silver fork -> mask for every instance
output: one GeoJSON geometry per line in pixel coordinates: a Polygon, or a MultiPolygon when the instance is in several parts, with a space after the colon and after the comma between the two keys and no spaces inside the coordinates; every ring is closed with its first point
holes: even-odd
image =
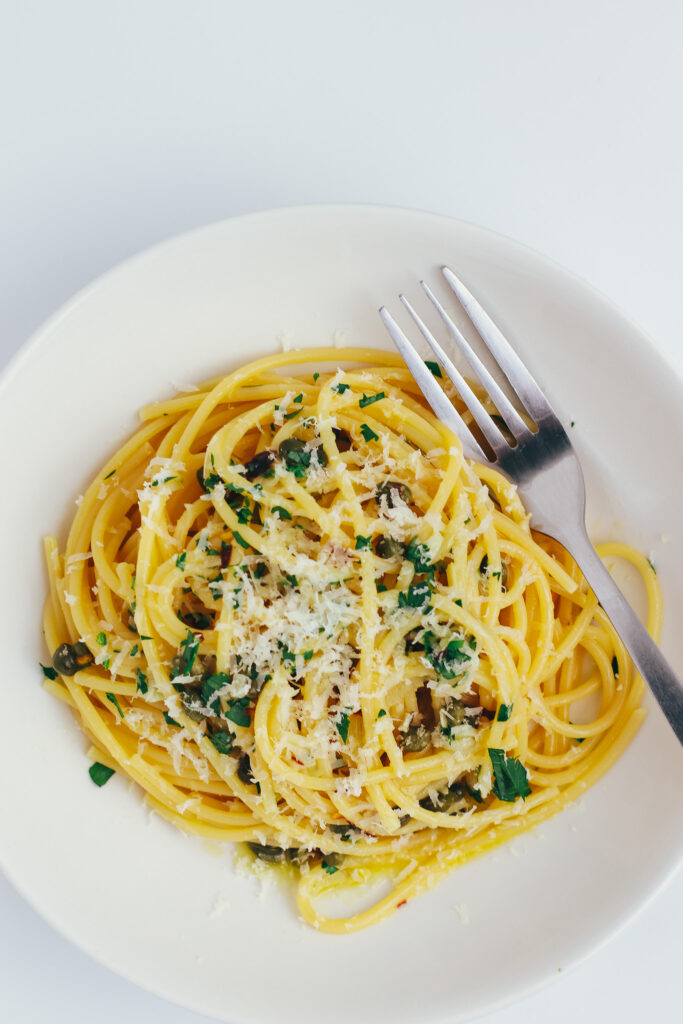
{"type": "Polygon", "coordinates": [[[423,289],[478,380],[495,405],[508,431],[503,431],[486,409],[408,300],[401,294],[401,301],[465,403],[492,452],[489,458],[386,307],[380,308],[380,315],[396,346],[436,415],[460,437],[466,456],[495,466],[517,485],[535,529],[556,539],[572,554],[630,654],[635,665],[650,688],[678,738],[683,745],[683,685],[637,617],[598,556],[589,539],[585,524],[585,485],[581,467],[566,432],[534,378],[493,321],[453,271],[444,266],[443,275],[536,427],[532,430],[506,396],[428,285],[422,282],[423,289]]]}

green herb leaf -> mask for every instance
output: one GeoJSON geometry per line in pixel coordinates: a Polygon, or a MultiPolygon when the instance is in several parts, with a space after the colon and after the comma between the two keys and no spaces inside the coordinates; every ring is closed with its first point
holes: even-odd
{"type": "Polygon", "coordinates": [[[185,568],[187,553],[188,552],[184,551],[177,556],[175,563],[177,568],[181,570],[185,568]]]}
{"type": "Polygon", "coordinates": [[[500,801],[513,802],[520,796],[525,799],[531,792],[525,766],[517,759],[508,757],[502,749],[494,748],[489,748],[489,754],[494,773],[494,780],[493,791],[500,801]]]}
{"type": "Polygon", "coordinates": [[[107,700],[114,705],[119,714],[122,719],[124,718],[124,714],[118,701],[116,695],[110,692],[107,692],[106,695],[107,700]]]}
{"type": "Polygon", "coordinates": [[[268,573],[268,568],[265,562],[258,562],[253,571],[253,574],[256,579],[260,579],[268,573]]]}
{"type": "Polygon", "coordinates": [[[130,652],[130,656],[133,657],[137,656],[139,652],[139,647],[137,643],[133,646],[133,647],[130,652]]]}
{"type": "Polygon", "coordinates": [[[346,743],[348,739],[349,725],[349,716],[346,712],[343,711],[338,722],[334,723],[343,743],[346,743]]]}
{"type": "Polygon", "coordinates": [[[647,561],[650,567],[655,575],[657,574],[657,571],[651,559],[648,556],[647,561]]]}
{"type": "Polygon", "coordinates": [[[44,675],[47,679],[54,680],[58,678],[58,674],[55,669],[50,666],[45,666],[41,663],[39,663],[44,675]]]}
{"type": "Polygon", "coordinates": [[[344,394],[351,386],[347,383],[340,382],[331,386],[333,391],[340,395],[344,394]]]}
{"type": "Polygon", "coordinates": [[[177,673],[183,675],[190,673],[194,664],[198,651],[200,643],[200,636],[192,632],[192,630],[188,630],[185,638],[182,642],[180,648],[182,663],[182,671],[177,673]]]}
{"type": "Polygon", "coordinates": [[[171,726],[180,727],[180,723],[171,717],[168,711],[164,711],[163,716],[166,722],[171,726]]]}
{"type": "Polygon", "coordinates": [[[323,858],[321,865],[324,871],[329,874],[333,874],[339,870],[339,869],[336,865],[327,863],[327,861],[323,858]]]}
{"type": "Polygon", "coordinates": [[[618,660],[615,655],[612,659],[611,665],[614,676],[618,678],[619,674],[619,667],[618,660]]]}
{"type": "Polygon", "coordinates": [[[430,360],[424,360],[425,364],[431,372],[436,378],[442,378],[442,373],[438,363],[430,360]]]}
{"type": "Polygon", "coordinates": [[[90,776],[93,782],[99,787],[104,786],[115,773],[115,770],[99,762],[94,762],[88,770],[90,776]]]}
{"type": "Polygon", "coordinates": [[[305,652],[304,651],[303,656],[305,661],[307,662],[311,660],[314,654],[314,650],[309,650],[305,652]]]}
{"type": "Polygon", "coordinates": [[[106,634],[101,630],[96,636],[96,640],[98,644],[103,646],[107,644],[107,639],[106,634]]]}
{"type": "Polygon", "coordinates": [[[108,473],[103,479],[106,480],[108,479],[115,474],[116,470],[117,469],[114,469],[108,473]]]}
{"type": "Polygon", "coordinates": [[[229,754],[232,750],[234,739],[235,738],[231,732],[224,730],[212,733],[209,737],[210,741],[218,752],[224,754],[229,754]]]}
{"type": "Polygon", "coordinates": [[[432,568],[431,561],[431,556],[429,548],[426,544],[418,542],[416,538],[412,538],[408,545],[404,548],[404,557],[415,565],[415,573],[426,573],[432,568]]]}
{"type": "Polygon", "coordinates": [[[375,440],[379,440],[379,435],[375,433],[373,429],[366,424],[361,424],[361,432],[363,437],[366,442],[369,442],[375,440]]]}
{"type": "Polygon", "coordinates": [[[111,662],[111,658],[107,657],[102,663],[103,666],[105,670],[109,670],[111,662]]]}
{"type": "Polygon", "coordinates": [[[241,727],[248,727],[251,723],[251,717],[246,709],[250,702],[248,697],[238,699],[229,702],[228,709],[224,713],[224,717],[241,727]]]}
{"type": "Polygon", "coordinates": [[[371,537],[361,536],[363,535],[357,535],[355,539],[355,550],[360,550],[371,547],[371,537]]]}
{"type": "Polygon", "coordinates": [[[513,704],[512,703],[508,704],[503,704],[499,706],[497,717],[497,720],[503,722],[508,721],[511,716],[513,708],[513,704]]]}
{"type": "Polygon", "coordinates": [[[452,679],[463,673],[463,663],[467,662],[470,657],[469,653],[465,648],[465,639],[460,637],[452,638],[443,646],[438,646],[435,634],[431,631],[426,631],[421,638],[425,648],[425,656],[437,673],[447,679],[452,679]]]}
{"type": "Polygon", "coordinates": [[[233,536],[236,542],[244,549],[247,549],[251,546],[238,531],[233,531],[233,536]]]}
{"type": "Polygon", "coordinates": [[[377,720],[381,719],[387,715],[387,713],[385,709],[380,709],[380,710],[377,715],[377,720]]]}
{"type": "Polygon", "coordinates": [[[221,477],[217,473],[213,472],[205,477],[203,482],[204,490],[209,492],[223,482],[221,477]]]}
{"type": "Polygon", "coordinates": [[[320,373],[319,372],[315,372],[313,375],[313,379],[314,383],[319,379],[320,375],[320,373]]]}
{"type": "Polygon", "coordinates": [[[378,593],[385,592],[389,589],[387,587],[384,583],[380,582],[379,581],[376,585],[376,589],[378,593]]]}
{"type": "Polygon", "coordinates": [[[398,608],[410,608],[427,610],[428,603],[432,592],[432,587],[430,581],[425,581],[417,583],[411,583],[407,591],[398,593],[398,608]]]}
{"type": "Polygon", "coordinates": [[[145,695],[148,691],[148,683],[146,674],[142,670],[138,668],[136,671],[137,683],[136,690],[145,695]]]}
{"type": "Polygon", "coordinates": [[[277,505],[272,508],[272,513],[277,513],[279,518],[283,520],[292,520],[292,516],[289,511],[281,506],[277,505]]]}
{"type": "Polygon", "coordinates": [[[303,394],[299,393],[293,400],[294,404],[295,403],[301,404],[303,401],[303,394]]]}
{"type": "Polygon", "coordinates": [[[366,396],[364,393],[358,404],[360,408],[364,408],[387,397],[383,391],[371,396],[366,396]]]}

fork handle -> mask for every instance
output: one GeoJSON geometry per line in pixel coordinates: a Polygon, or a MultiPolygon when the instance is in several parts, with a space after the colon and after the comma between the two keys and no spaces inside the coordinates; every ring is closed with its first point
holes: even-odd
{"type": "Polygon", "coordinates": [[[683,744],[683,685],[635,613],[599,557],[584,530],[580,537],[574,537],[567,545],[604,610],[628,651],[637,669],[649,687],[669,722],[680,743],[683,744]]]}

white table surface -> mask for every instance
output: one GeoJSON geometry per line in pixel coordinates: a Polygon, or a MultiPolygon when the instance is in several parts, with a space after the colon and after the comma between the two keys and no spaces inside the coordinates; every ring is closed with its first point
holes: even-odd
{"type": "MultiPolygon", "coordinates": [[[[424,208],[477,222],[537,248],[596,284],[649,332],[679,372],[683,372],[680,306],[683,157],[681,124],[683,7],[675,0],[382,0],[235,2],[220,0],[5,0],[0,6],[0,225],[0,361],[2,365],[41,321],[76,290],[129,254],[195,225],[249,211],[310,202],[361,201],[424,208]]],[[[555,1023],[680,1021],[683,876],[681,872],[634,924],[580,967],[524,1001],[484,1018],[491,1024],[520,1024],[534,1018],[555,1023]]],[[[131,986],[70,947],[0,878],[0,995],[7,1022],[191,1024],[206,1020],[131,986]]]]}

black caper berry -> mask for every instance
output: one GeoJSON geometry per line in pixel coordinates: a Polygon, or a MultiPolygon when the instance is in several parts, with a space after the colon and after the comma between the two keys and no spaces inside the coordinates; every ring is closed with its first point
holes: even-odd
{"type": "Polygon", "coordinates": [[[411,726],[403,733],[399,734],[399,743],[406,752],[419,752],[427,748],[431,741],[431,732],[422,724],[411,726]]]}
{"type": "Polygon", "coordinates": [[[333,427],[333,432],[338,451],[341,453],[349,451],[352,446],[352,441],[351,437],[347,431],[341,428],[333,427]]]}
{"type": "Polygon", "coordinates": [[[330,824],[328,827],[330,831],[340,836],[343,841],[349,841],[353,835],[359,835],[361,831],[358,827],[348,822],[330,824]]]}
{"type": "Polygon", "coordinates": [[[275,846],[264,845],[254,842],[248,842],[247,845],[252,852],[260,859],[270,863],[282,863],[286,855],[286,849],[275,846]]]}
{"type": "Polygon", "coordinates": [[[387,503],[389,508],[393,508],[398,499],[406,504],[412,503],[412,492],[410,488],[407,484],[397,481],[383,481],[376,489],[375,496],[378,503],[383,496],[386,497],[387,503]]]}
{"type": "Polygon", "coordinates": [[[404,552],[404,546],[400,541],[388,536],[380,536],[377,541],[375,550],[378,556],[385,559],[389,559],[402,556],[404,552]]]}
{"type": "Polygon", "coordinates": [[[93,663],[94,659],[89,649],[85,643],[79,641],[74,644],[63,643],[54,652],[52,662],[54,669],[62,675],[72,676],[77,672],[93,663]]]}
{"type": "Polygon", "coordinates": [[[317,461],[318,467],[323,467],[327,465],[328,461],[328,456],[321,442],[314,447],[311,453],[311,458],[315,457],[314,461],[317,461]]]}
{"type": "Polygon", "coordinates": [[[422,632],[422,628],[418,626],[406,633],[404,640],[406,654],[412,651],[424,651],[425,647],[423,642],[417,639],[418,634],[422,632]]]}
{"type": "Polygon", "coordinates": [[[255,785],[256,781],[253,775],[249,755],[245,753],[241,755],[238,762],[237,773],[238,778],[246,785],[255,785]]]}
{"type": "Polygon", "coordinates": [[[245,475],[250,481],[265,474],[270,468],[276,457],[275,451],[267,449],[258,453],[250,460],[245,465],[245,475]]]}

